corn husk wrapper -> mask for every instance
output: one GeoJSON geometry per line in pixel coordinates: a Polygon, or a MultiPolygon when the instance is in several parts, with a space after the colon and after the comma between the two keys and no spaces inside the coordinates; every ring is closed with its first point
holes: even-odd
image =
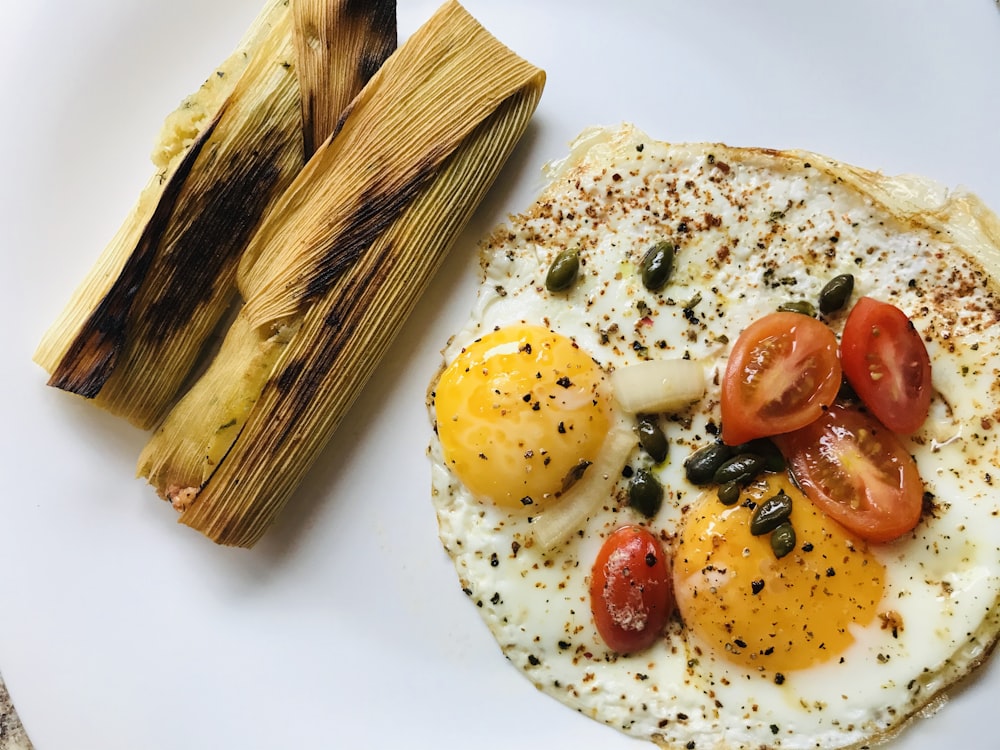
{"type": "MultiPolygon", "coordinates": [[[[254,231],[305,164],[305,141],[320,137],[312,122],[308,139],[304,136],[293,19],[288,0],[270,0],[232,56],[167,121],[153,160],[160,166],[127,219],[41,343],[34,358],[51,374],[50,385],[93,399],[100,406],[146,429],[158,424],[177,397],[215,331],[236,300],[236,268],[254,231]]],[[[324,54],[311,56],[313,74],[354,65],[353,76],[326,76],[303,89],[327,88],[331,102],[350,100],[395,46],[394,1],[369,4],[370,15],[359,14],[356,2],[315,2],[296,4],[297,22],[325,38],[324,54]]]]}
{"type": "Polygon", "coordinates": [[[355,96],[396,48],[396,0],[381,0],[359,3],[348,0],[293,0],[292,11],[305,156],[310,158],[321,143],[335,131],[340,117],[355,96]]]}
{"type": "Polygon", "coordinates": [[[331,435],[394,337],[449,248],[526,128],[544,86],[544,73],[512,53],[485,30],[456,2],[448,2],[387,61],[354,102],[335,137],[318,151],[258,231],[240,269],[239,283],[246,302],[219,356],[171,414],[144,451],[138,470],[183,512],[179,519],[221,544],[251,546],[264,534],[331,435]]]}

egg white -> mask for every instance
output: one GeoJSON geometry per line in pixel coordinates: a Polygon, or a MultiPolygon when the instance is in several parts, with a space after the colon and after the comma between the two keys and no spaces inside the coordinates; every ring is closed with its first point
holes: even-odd
{"type": "MultiPolygon", "coordinates": [[[[712,437],[718,423],[718,383],[729,347],[746,326],[787,300],[815,300],[824,284],[838,273],[854,274],[855,296],[870,295],[901,307],[927,339],[937,392],[929,421],[908,442],[935,508],[910,536],[872,549],[886,568],[886,595],[881,610],[898,612],[903,628],[884,628],[880,620],[856,632],[856,642],[840,659],[775,680],[773,673],[746,670],[695,644],[676,619],[653,649],[628,657],[610,654],[593,627],[587,590],[591,565],[603,538],[619,525],[644,519],[609,496],[576,536],[547,553],[530,543],[530,518],[475,501],[446,467],[436,438],[431,443],[433,497],[442,543],[454,561],[462,585],[508,658],[540,689],[581,712],[635,736],[678,748],[836,748],[857,746],[895,731],[987,656],[1000,629],[1000,410],[1000,304],[995,283],[972,254],[957,248],[947,228],[897,209],[919,200],[945,202],[951,197],[922,182],[906,181],[909,197],[893,204],[880,177],[809,154],[728,148],[718,144],[671,145],[654,141],[632,127],[583,133],[566,160],[550,167],[551,184],[535,205],[496,231],[482,247],[483,280],[470,322],[444,350],[445,363],[482,333],[517,322],[542,324],[569,336],[607,369],[656,357],[688,357],[704,363],[711,388],[703,400],[665,422],[671,456],[656,471],[666,490],[664,507],[649,525],[672,535],[699,491],[684,479],[683,460],[712,437]],[[661,238],[678,243],[672,280],[658,295],[643,289],[636,268],[645,250],[661,238]],[[545,272],[560,249],[576,245],[585,263],[572,290],[555,295],[544,290],[545,272]]],[[[845,314],[827,321],[839,334],[845,314]]],[[[644,464],[636,449],[630,465],[644,464]]]]}

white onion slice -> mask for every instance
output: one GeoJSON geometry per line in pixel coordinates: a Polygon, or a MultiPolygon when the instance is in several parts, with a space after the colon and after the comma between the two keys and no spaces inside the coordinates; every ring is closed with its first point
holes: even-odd
{"type": "Polygon", "coordinates": [[[591,511],[601,502],[608,499],[637,441],[631,420],[621,413],[611,425],[597,458],[580,479],[564,493],[558,501],[534,517],[531,527],[535,542],[548,550],[582,527],[591,511]]]}
{"type": "Polygon", "coordinates": [[[611,383],[615,396],[622,408],[632,413],[654,413],[667,412],[684,407],[702,398],[706,391],[705,366],[699,361],[681,359],[656,359],[617,368],[611,374],[611,383]]]}

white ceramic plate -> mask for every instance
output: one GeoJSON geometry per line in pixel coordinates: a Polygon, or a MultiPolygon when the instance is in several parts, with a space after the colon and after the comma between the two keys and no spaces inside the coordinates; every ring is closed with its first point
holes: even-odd
{"type": "MultiPolygon", "coordinates": [[[[1000,13],[992,0],[897,0],[826,3],[783,2],[469,1],[468,8],[508,45],[549,72],[548,86],[532,127],[383,366],[277,525],[253,551],[220,549],[174,521],[174,512],[131,476],[143,435],[74,398],[48,388],[30,356],[40,336],[124,216],[152,169],[146,156],[164,115],[228,53],[258,9],[258,0],[174,0],[170,2],[35,0],[5,3],[0,33],[3,293],[2,450],[4,492],[0,504],[0,569],[3,579],[0,667],[38,750],[432,746],[436,748],[569,747],[635,748],[637,744],[539,694],[503,657],[464,594],[436,536],[424,450],[430,434],[422,400],[443,343],[465,318],[476,291],[475,240],[509,211],[526,206],[541,185],[540,164],[563,154],[573,136],[587,125],[631,120],[656,138],[809,149],[890,173],[913,172],[972,189],[1000,210],[1000,13]]],[[[894,745],[899,750],[990,747],[1000,671],[995,661],[931,720],[921,722],[894,745]]],[[[436,9],[434,0],[399,0],[400,37],[404,38],[436,9]]]]}

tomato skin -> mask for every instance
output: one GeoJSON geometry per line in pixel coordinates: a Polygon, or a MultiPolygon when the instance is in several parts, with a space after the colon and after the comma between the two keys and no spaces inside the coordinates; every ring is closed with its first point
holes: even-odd
{"type": "Polygon", "coordinates": [[[837,404],[816,421],[798,431],[773,438],[786,458],[792,475],[807,496],[828,515],[861,538],[874,542],[891,541],[912,530],[918,524],[922,512],[924,487],[915,461],[895,433],[879,423],[874,417],[856,408],[837,404]]]}
{"type": "Polygon", "coordinates": [[[809,316],[792,312],[778,312],[764,316],[745,329],[735,343],[727,364],[721,394],[722,440],[729,445],[737,445],[761,437],[768,437],[801,428],[818,418],[835,399],[841,383],[841,368],[836,337],[825,324],[809,316]]]}
{"type": "Polygon", "coordinates": [[[856,393],[876,417],[887,427],[899,433],[909,434],[917,430],[927,418],[932,394],[930,359],[924,342],[904,312],[895,306],[863,296],[849,313],[842,336],[841,357],[844,373],[856,393]]]}
{"type": "Polygon", "coordinates": [[[598,633],[610,649],[620,653],[634,653],[649,647],[658,639],[674,606],[674,596],[666,555],[658,539],[643,526],[628,525],[616,529],[604,542],[593,565],[590,586],[591,607],[598,633]]]}

